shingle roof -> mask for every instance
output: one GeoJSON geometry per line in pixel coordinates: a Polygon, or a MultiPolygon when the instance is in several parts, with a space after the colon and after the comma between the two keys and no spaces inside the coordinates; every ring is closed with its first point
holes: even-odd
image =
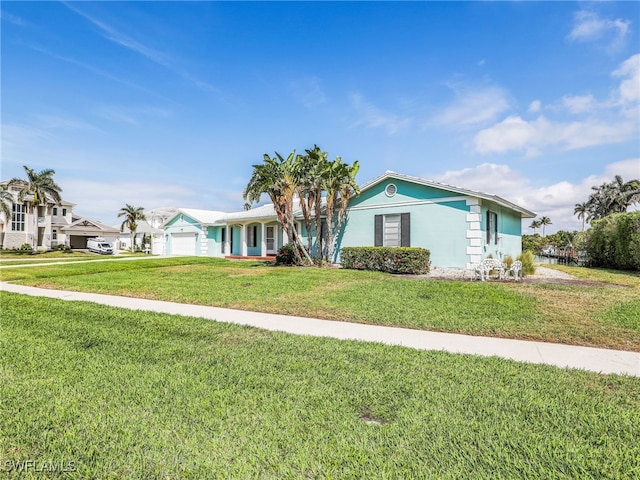
{"type": "Polygon", "coordinates": [[[241,221],[254,219],[275,218],[276,216],[275,210],[273,204],[268,204],[248,210],[239,212],[235,212],[224,215],[224,217],[220,218],[217,223],[227,223],[231,221],[241,221]]]}

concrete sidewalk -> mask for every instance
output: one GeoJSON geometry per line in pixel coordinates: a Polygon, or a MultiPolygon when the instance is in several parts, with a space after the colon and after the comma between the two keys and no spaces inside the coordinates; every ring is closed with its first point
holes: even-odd
{"type": "Polygon", "coordinates": [[[398,345],[423,350],[433,350],[498,357],[529,363],[553,365],[559,367],[580,369],[607,374],[614,373],[640,377],[640,353],[547,343],[424,331],[402,328],[369,325],[219,308],[107,295],[45,289],[0,282],[0,290],[35,296],[77,301],[86,301],[115,307],[197,317],[223,322],[251,326],[268,330],[286,332],[296,334],[384,343],[390,345],[398,345]]]}

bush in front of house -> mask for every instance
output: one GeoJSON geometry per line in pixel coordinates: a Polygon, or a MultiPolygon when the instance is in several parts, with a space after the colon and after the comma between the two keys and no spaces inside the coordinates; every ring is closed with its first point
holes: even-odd
{"type": "Polygon", "coordinates": [[[379,271],[396,274],[425,274],[429,272],[430,262],[430,250],[416,247],[343,247],[340,253],[340,262],[343,268],[363,270],[379,271]]]}
{"type": "Polygon", "coordinates": [[[517,261],[518,260],[522,262],[522,275],[524,276],[531,275],[535,274],[535,260],[534,253],[530,250],[523,253],[517,257],[517,261]]]}
{"type": "Polygon", "coordinates": [[[292,243],[281,246],[276,256],[276,265],[295,265],[298,263],[295,256],[294,251],[295,248],[297,248],[301,257],[303,254],[302,250],[298,247],[292,243]]]}

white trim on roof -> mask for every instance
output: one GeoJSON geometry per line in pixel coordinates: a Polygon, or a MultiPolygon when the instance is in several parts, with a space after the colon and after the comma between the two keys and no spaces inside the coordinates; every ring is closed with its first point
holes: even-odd
{"type": "Polygon", "coordinates": [[[467,196],[475,197],[491,201],[520,213],[523,218],[535,218],[536,214],[526,209],[506,200],[499,196],[471,190],[459,187],[428,180],[422,178],[401,174],[387,169],[386,172],[363,185],[360,190],[362,192],[386,180],[390,179],[403,180],[409,182],[453,192],[467,196]]]}

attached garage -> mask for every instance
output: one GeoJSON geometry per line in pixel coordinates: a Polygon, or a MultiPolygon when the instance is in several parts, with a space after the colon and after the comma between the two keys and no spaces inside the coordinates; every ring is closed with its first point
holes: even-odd
{"type": "Polygon", "coordinates": [[[196,236],[194,233],[190,233],[182,234],[176,233],[171,235],[171,248],[170,253],[171,255],[192,256],[196,255],[196,236]]]}

